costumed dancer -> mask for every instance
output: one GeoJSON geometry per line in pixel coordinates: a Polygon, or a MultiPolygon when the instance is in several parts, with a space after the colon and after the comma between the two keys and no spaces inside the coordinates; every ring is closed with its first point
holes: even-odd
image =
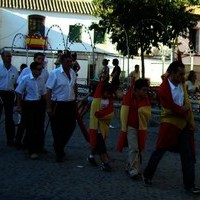
{"type": "Polygon", "coordinates": [[[95,92],[90,111],[90,128],[89,132],[91,148],[91,153],[88,157],[88,161],[93,165],[97,166],[97,163],[95,159],[95,154],[98,154],[102,163],[101,165],[101,169],[105,171],[111,171],[111,168],[109,164],[109,159],[106,148],[105,141],[105,140],[108,135],[109,127],[110,123],[113,118],[114,114],[113,112],[114,108],[114,106],[112,98],[114,92],[113,88],[111,84],[104,81],[100,81],[95,92]]]}
{"type": "Polygon", "coordinates": [[[147,128],[148,124],[151,114],[151,108],[149,100],[147,94],[149,87],[148,80],[144,79],[139,79],[135,82],[134,86],[129,89],[123,99],[120,115],[121,123],[121,132],[119,137],[117,146],[117,150],[121,152],[127,141],[128,143],[128,147],[129,151],[128,156],[128,163],[126,169],[131,178],[136,178],[139,174],[142,159],[141,158],[141,153],[145,146],[147,134],[147,128]]]}

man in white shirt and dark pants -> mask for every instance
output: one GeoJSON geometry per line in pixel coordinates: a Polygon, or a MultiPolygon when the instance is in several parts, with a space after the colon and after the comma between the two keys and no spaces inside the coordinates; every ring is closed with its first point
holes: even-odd
{"type": "MultiPolygon", "coordinates": [[[[23,130],[25,129],[20,127],[25,127],[24,122],[25,121],[23,113],[21,115],[21,120],[17,130],[16,137],[16,142],[15,144],[17,149],[24,147],[26,148],[27,144],[26,144],[27,142],[26,131],[23,130]]],[[[43,81],[43,84],[45,84],[48,78],[48,72],[45,66],[45,56],[42,52],[38,52],[34,54],[34,59],[33,57],[34,62],[36,62],[42,65],[42,70],[40,74],[40,81],[43,81]]],[[[32,74],[30,67],[26,67],[28,68],[23,69],[19,76],[17,80],[17,84],[18,84],[22,81],[23,77],[28,76],[26,75],[32,74]]],[[[45,138],[45,134],[43,130],[43,144],[41,148],[41,152],[45,152],[46,151],[44,148],[45,138]]],[[[45,103],[43,108],[40,108],[44,110],[44,114],[43,116],[45,122],[45,111],[46,113],[45,103]]]]}
{"type": "Polygon", "coordinates": [[[39,153],[41,153],[41,149],[43,148],[43,144],[44,124],[44,114],[45,116],[44,103],[45,99],[46,91],[45,83],[40,75],[42,71],[43,67],[41,63],[36,62],[32,62],[30,66],[31,72],[25,76],[23,76],[21,81],[18,85],[16,89],[17,94],[18,98],[18,102],[17,107],[19,112],[24,114],[25,121],[25,125],[26,129],[28,150],[29,150],[31,160],[32,159],[36,159],[39,157],[39,153]]]}
{"type": "Polygon", "coordinates": [[[53,135],[54,141],[53,145],[56,155],[56,162],[63,162],[65,155],[64,149],[72,134],[75,128],[76,124],[76,97],[75,93],[76,89],[76,81],[77,77],[76,74],[72,68],[72,59],[71,55],[67,54],[63,54],[60,59],[61,63],[61,66],[55,69],[50,72],[49,77],[46,84],[47,90],[47,111],[50,117],[51,123],[51,127],[53,135]]]}
{"type": "MultiPolygon", "coordinates": [[[[13,118],[13,112],[15,95],[14,91],[16,83],[16,81],[18,77],[18,71],[16,67],[15,67],[11,64],[12,58],[11,52],[7,51],[3,51],[1,54],[1,55],[3,62],[4,63],[0,64],[0,98],[2,102],[2,106],[4,107],[5,115],[5,129],[7,137],[7,145],[9,146],[13,146],[14,144],[15,130],[15,126],[13,118]]],[[[0,118],[2,113],[3,112],[0,112],[0,118]]]]}

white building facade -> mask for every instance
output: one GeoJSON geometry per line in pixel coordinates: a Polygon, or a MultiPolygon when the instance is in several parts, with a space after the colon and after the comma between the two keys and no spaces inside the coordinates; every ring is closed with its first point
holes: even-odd
{"type": "MultiPolygon", "coordinates": [[[[1,50],[5,49],[13,51],[13,64],[18,67],[23,63],[30,65],[33,59],[33,54],[40,51],[45,53],[48,61],[47,66],[49,71],[54,68],[58,50],[69,50],[77,53],[78,61],[80,63],[81,69],[79,73],[79,79],[95,78],[102,67],[101,63],[104,58],[110,59],[109,65],[112,71],[112,58],[119,58],[121,69],[125,72],[125,76],[134,69],[135,64],[141,65],[141,61],[139,57],[132,59],[128,59],[122,56],[116,51],[116,47],[109,39],[109,35],[105,35],[104,39],[100,42],[95,42],[95,31],[88,29],[93,22],[98,22],[98,18],[96,18],[91,14],[95,8],[91,0],[10,0],[1,0],[0,5],[0,48],[1,50]],[[78,30],[79,37],[72,38],[73,27],[78,30]],[[42,21],[42,25],[35,23],[34,19],[38,19],[42,21]],[[34,32],[34,28],[40,30],[34,32]]],[[[145,60],[145,77],[149,78],[152,82],[161,82],[160,76],[167,68],[171,60],[168,51],[167,55],[163,54],[158,57],[152,57],[145,60]]],[[[193,64],[194,69],[200,63],[194,55],[193,64]]],[[[200,37],[200,30],[199,32],[199,39],[200,37]]]]}

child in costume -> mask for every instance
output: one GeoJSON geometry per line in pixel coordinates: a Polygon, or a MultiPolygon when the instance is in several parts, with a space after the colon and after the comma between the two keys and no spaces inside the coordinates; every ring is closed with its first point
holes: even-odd
{"type": "Polygon", "coordinates": [[[135,83],[133,87],[131,87],[125,95],[122,102],[120,117],[121,121],[121,131],[117,146],[117,151],[122,151],[124,144],[127,138],[129,151],[128,156],[128,160],[127,171],[131,178],[138,177],[141,163],[141,152],[145,147],[147,132],[147,127],[151,114],[151,108],[149,100],[147,94],[149,85],[147,79],[138,79],[135,83]]]}
{"type": "Polygon", "coordinates": [[[105,171],[111,171],[111,168],[108,162],[109,162],[109,158],[107,152],[105,142],[105,140],[108,135],[109,127],[110,123],[113,118],[114,114],[113,112],[114,108],[112,97],[114,92],[113,88],[111,84],[104,81],[100,81],[96,89],[91,106],[90,113],[90,122],[89,127],[90,125],[89,135],[91,147],[91,153],[88,157],[87,160],[93,165],[97,166],[97,164],[95,158],[95,154],[98,154],[102,163],[101,165],[101,169],[105,171]]]}

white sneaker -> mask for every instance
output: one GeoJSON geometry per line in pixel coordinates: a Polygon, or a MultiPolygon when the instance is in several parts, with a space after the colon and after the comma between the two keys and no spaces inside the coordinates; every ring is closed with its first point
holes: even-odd
{"type": "Polygon", "coordinates": [[[130,169],[132,170],[128,170],[130,171],[128,172],[131,178],[135,177],[136,176],[140,173],[139,172],[137,169],[130,169]]]}

